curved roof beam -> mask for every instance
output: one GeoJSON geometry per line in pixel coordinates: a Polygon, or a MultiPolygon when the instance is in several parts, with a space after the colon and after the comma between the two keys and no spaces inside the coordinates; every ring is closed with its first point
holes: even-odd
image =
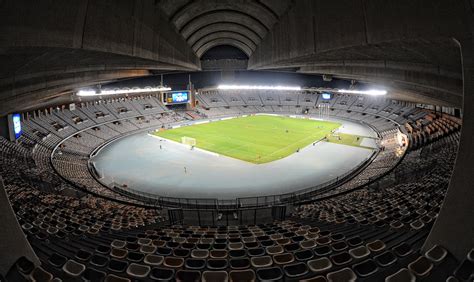
{"type": "Polygon", "coordinates": [[[246,26],[239,23],[225,22],[217,22],[219,23],[214,23],[204,26],[192,34],[187,40],[188,44],[192,46],[199,40],[205,36],[215,32],[226,31],[235,32],[245,36],[251,40],[254,44],[258,45],[262,38],[256,33],[250,29],[246,26]]]}
{"type": "Polygon", "coordinates": [[[213,47],[221,45],[230,45],[240,49],[241,50],[249,57],[252,52],[252,51],[249,46],[248,46],[244,43],[232,38],[218,38],[220,39],[215,39],[208,42],[202,45],[196,52],[197,56],[200,58],[205,52],[213,47]]]}
{"type": "Polygon", "coordinates": [[[265,36],[268,30],[263,24],[254,18],[246,14],[234,11],[214,11],[216,12],[209,13],[196,18],[189,22],[182,28],[180,32],[184,38],[188,38],[195,32],[205,26],[209,25],[213,23],[224,22],[233,22],[242,24],[253,30],[261,39],[265,36]]]}
{"type": "Polygon", "coordinates": [[[254,43],[247,37],[241,34],[233,32],[227,31],[223,31],[221,32],[217,32],[209,34],[203,37],[195,43],[192,47],[193,50],[196,51],[202,46],[208,42],[214,40],[214,39],[225,38],[229,38],[237,40],[243,43],[249,47],[252,51],[252,52],[256,49],[257,45],[254,43]]]}
{"type": "Polygon", "coordinates": [[[238,1],[219,1],[199,0],[185,6],[172,17],[171,21],[174,23],[178,30],[180,30],[189,22],[203,15],[217,11],[236,11],[250,16],[260,21],[269,30],[278,19],[277,17],[263,5],[256,1],[246,1],[242,2],[238,1]]]}

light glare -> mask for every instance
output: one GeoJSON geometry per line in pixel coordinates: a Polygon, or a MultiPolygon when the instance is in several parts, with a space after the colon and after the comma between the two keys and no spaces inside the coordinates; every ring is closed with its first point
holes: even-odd
{"type": "Polygon", "coordinates": [[[296,91],[301,90],[301,87],[297,86],[276,86],[256,85],[220,85],[219,84],[218,89],[227,90],[281,90],[296,91]]]}
{"type": "Polygon", "coordinates": [[[90,96],[111,95],[123,94],[138,93],[154,92],[159,91],[169,91],[172,89],[169,87],[149,87],[145,88],[123,89],[105,90],[101,90],[97,92],[93,90],[81,90],[76,93],[79,96],[90,96]]]}
{"type": "Polygon", "coordinates": [[[384,90],[369,90],[365,91],[359,90],[350,90],[340,89],[336,92],[340,93],[359,94],[377,96],[386,95],[388,91],[384,90]]]}

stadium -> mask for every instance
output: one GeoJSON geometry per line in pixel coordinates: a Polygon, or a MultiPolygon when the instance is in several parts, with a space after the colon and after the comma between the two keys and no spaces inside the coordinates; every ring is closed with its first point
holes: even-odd
{"type": "Polygon", "coordinates": [[[371,1],[268,0],[51,1],[0,1],[1,67],[0,116],[0,281],[358,281],[474,281],[474,225],[472,177],[474,90],[474,5],[472,1],[418,0],[390,2],[371,1]]]}

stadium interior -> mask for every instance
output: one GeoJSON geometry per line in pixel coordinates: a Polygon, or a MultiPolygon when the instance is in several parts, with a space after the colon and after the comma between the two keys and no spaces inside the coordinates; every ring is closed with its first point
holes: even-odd
{"type": "Polygon", "coordinates": [[[130,0],[118,1],[0,0],[0,281],[106,281],[115,282],[152,281],[474,281],[474,191],[473,187],[474,131],[474,0],[327,1],[317,0],[130,0]]]}

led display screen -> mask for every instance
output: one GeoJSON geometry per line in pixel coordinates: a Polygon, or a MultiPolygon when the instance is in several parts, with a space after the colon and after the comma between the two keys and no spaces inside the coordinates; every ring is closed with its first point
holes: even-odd
{"type": "Polygon", "coordinates": [[[22,132],[21,122],[21,118],[20,114],[12,114],[13,131],[15,136],[15,139],[17,139],[21,136],[22,132]]]}
{"type": "Polygon", "coordinates": [[[329,93],[322,93],[322,99],[326,100],[330,100],[331,98],[331,94],[329,93]]]}
{"type": "Polygon", "coordinates": [[[175,103],[183,103],[188,101],[188,92],[174,92],[176,93],[172,93],[172,102],[175,103]]]}

